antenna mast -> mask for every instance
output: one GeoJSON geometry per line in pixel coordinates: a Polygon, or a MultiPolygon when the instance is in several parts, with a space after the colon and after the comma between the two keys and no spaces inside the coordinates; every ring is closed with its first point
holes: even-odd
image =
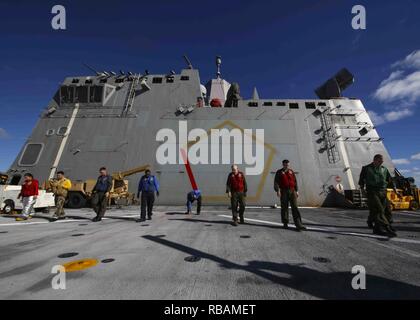
{"type": "Polygon", "coordinates": [[[92,71],[97,75],[98,75],[101,73],[99,72],[92,67],[85,63],[83,63],[84,66],[88,68],[88,69],[92,71]]]}
{"type": "Polygon", "coordinates": [[[187,56],[185,54],[183,57],[187,64],[189,69],[193,69],[192,63],[191,62],[187,56]]]}
{"type": "Polygon", "coordinates": [[[220,79],[221,77],[221,62],[222,64],[221,56],[216,56],[216,61],[217,71],[216,75],[217,79],[220,79]]]}

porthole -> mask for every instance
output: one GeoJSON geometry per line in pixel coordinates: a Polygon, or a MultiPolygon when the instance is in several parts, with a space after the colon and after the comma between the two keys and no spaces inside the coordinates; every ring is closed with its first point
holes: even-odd
{"type": "Polygon", "coordinates": [[[60,127],[59,129],[58,127],[57,134],[57,135],[62,136],[64,136],[67,132],[67,127],[60,127]]]}

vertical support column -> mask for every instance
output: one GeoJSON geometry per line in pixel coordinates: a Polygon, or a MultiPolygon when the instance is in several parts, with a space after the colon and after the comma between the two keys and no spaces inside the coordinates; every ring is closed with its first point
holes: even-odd
{"type": "Polygon", "coordinates": [[[59,164],[65,147],[68,139],[68,137],[70,134],[76,117],[79,109],[79,105],[77,102],[74,109],[67,127],[67,130],[62,140],[56,157],[53,164],[49,177],[49,180],[53,178],[56,172],[57,168],[59,164]]]}

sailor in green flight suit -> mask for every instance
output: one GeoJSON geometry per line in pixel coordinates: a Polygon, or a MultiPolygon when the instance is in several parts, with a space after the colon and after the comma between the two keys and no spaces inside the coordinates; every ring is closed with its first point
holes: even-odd
{"type": "Polygon", "coordinates": [[[379,154],[375,155],[372,163],[363,167],[360,175],[359,184],[362,191],[366,189],[368,205],[370,212],[368,220],[368,224],[370,227],[373,222],[373,233],[379,235],[393,237],[398,236],[391,225],[392,218],[387,197],[387,187],[391,186],[397,194],[397,192],[391,176],[387,168],[383,166],[383,156],[379,154]]]}

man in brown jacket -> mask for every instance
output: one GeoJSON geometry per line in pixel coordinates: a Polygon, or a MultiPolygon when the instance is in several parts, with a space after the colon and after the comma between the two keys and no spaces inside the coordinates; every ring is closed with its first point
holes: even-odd
{"type": "Polygon", "coordinates": [[[53,218],[60,220],[65,218],[64,205],[67,198],[68,192],[71,187],[71,181],[66,178],[63,171],[58,171],[56,179],[50,180],[50,185],[55,196],[55,200],[56,210],[53,218]]]}

